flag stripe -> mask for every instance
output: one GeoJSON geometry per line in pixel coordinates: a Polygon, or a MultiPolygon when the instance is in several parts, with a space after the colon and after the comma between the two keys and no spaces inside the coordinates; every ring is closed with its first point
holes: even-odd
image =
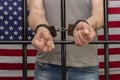
{"type": "MultiPolygon", "coordinates": [[[[120,54],[120,48],[109,48],[109,55],[111,55],[120,54]]],[[[101,50],[99,47],[98,51],[98,55],[104,55],[104,49],[102,48],[101,50]]]]}
{"type": "MultiPolygon", "coordinates": [[[[109,37],[109,40],[114,40],[119,41],[120,39],[120,34],[115,34],[117,35],[111,35],[107,36],[109,37]]],[[[104,40],[104,36],[103,35],[99,35],[98,38],[98,40],[101,40],[99,41],[104,40]]]]}
{"type": "MultiPolygon", "coordinates": [[[[108,76],[110,77],[109,80],[120,80],[120,74],[116,74],[108,76]]],[[[105,80],[105,76],[104,75],[100,75],[100,80],[105,80]]]]}
{"type": "MultiPolygon", "coordinates": [[[[117,61],[113,62],[109,62],[109,67],[112,68],[120,68],[120,61],[117,61]]],[[[104,65],[105,63],[104,62],[100,62],[99,65],[100,70],[101,69],[105,67],[104,65]]]]}
{"type": "MultiPolygon", "coordinates": [[[[23,80],[23,77],[0,77],[0,80],[23,80]]],[[[33,77],[28,77],[27,80],[33,80],[33,77]]]]}
{"type": "MultiPolygon", "coordinates": [[[[22,70],[23,68],[23,64],[21,63],[0,63],[0,70],[22,70]]],[[[34,69],[34,65],[36,64],[32,63],[28,63],[27,66],[27,70],[33,70],[34,69]]]]}
{"type": "Polygon", "coordinates": [[[108,24],[109,28],[120,28],[120,21],[109,21],[108,24]]]}
{"type": "MultiPolygon", "coordinates": [[[[3,56],[22,56],[23,54],[22,55],[22,50],[18,49],[6,49],[8,50],[4,49],[0,49],[0,55],[3,56]]],[[[37,51],[35,50],[27,50],[27,56],[36,56],[37,51]]]]}
{"type": "Polygon", "coordinates": [[[120,7],[116,8],[118,7],[114,8],[109,8],[108,11],[109,14],[120,14],[120,7]]]}

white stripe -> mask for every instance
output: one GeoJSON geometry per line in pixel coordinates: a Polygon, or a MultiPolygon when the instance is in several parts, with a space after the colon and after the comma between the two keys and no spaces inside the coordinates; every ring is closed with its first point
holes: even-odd
{"type": "Polygon", "coordinates": [[[110,7],[120,7],[120,1],[110,1],[109,6],[110,7]]]}
{"type": "MultiPolygon", "coordinates": [[[[109,28],[109,35],[111,35],[120,34],[120,28],[109,28]]],[[[98,35],[104,35],[104,29],[100,29],[99,31],[98,29],[98,35]]]]}
{"type": "Polygon", "coordinates": [[[112,14],[108,15],[109,17],[109,21],[120,21],[120,14],[112,14]]]}
{"type": "MultiPolygon", "coordinates": [[[[10,57],[12,56],[0,56],[0,63],[22,63],[22,56],[20,57],[14,56],[10,57]]],[[[27,62],[30,63],[35,63],[35,57],[27,57],[27,62]]]]}
{"type": "MultiPolygon", "coordinates": [[[[109,50],[111,48],[120,48],[120,44],[110,44],[109,46],[109,50]]],[[[98,48],[101,49],[105,48],[104,47],[104,45],[102,44],[98,44],[98,48]]]]}
{"type": "MultiPolygon", "coordinates": [[[[7,44],[1,44],[0,47],[0,49],[22,49],[22,45],[17,45],[19,44],[14,45],[16,44],[13,45],[7,44]]],[[[27,45],[27,48],[30,49],[35,49],[32,45],[28,44],[30,45],[27,45]]]]}
{"type": "MultiPolygon", "coordinates": [[[[109,70],[110,74],[120,74],[120,68],[112,68],[110,69],[109,70]]],[[[100,75],[104,75],[104,69],[100,69],[99,71],[100,75]]]]}
{"type": "MultiPolygon", "coordinates": [[[[0,70],[0,77],[22,77],[22,70],[0,70]]],[[[28,77],[33,77],[34,73],[34,70],[28,70],[28,77]]]]}
{"type": "MultiPolygon", "coordinates": [[[[112,61],[120,61],[120,55],[109,55],[109,59],[110,63],[112,61]]],[[[104,55],[100,55],[98,56],[99,62],[104,62],[104,55]]]]}

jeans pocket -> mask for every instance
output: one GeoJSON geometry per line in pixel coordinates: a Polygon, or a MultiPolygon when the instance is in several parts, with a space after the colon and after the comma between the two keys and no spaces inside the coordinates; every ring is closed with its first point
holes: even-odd
{"type": "Polygon", "coordinates": [[[86,72],[91,73],[98,72],[99,70],[98,66],[93,66],[89,67],[85,67],[83,70],[86,72]]]}

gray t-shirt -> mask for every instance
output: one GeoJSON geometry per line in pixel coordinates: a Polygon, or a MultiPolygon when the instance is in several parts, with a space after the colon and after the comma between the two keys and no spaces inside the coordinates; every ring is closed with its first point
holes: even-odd
{"type": "MultiPolygon", "coordinates": [[[[84,46],[84,47],[79,46],[75,46],[75,44],[67,44],[66,47],[66,52],[67,66],[82,67],[93,66],[98,65],[97,53],[97,49],[96,45],[92,45],[92,44],[84,46]]],[[[84,19],[82,20],[84,20],[91,16],[91,0],[66,0],[66,26],[71,23],[72,24],[73,24],[78,20],[84,19]]],[[[48,22],[50,25],[54,25],[57,29],[61,27],[61,19],[60,0],[43,0],[44,2],[44,4],[46,15],[48,22]]],[[[53,52],[47,53],[38,52],[37,56],[36,61],[47,63],[53,64],[57,64],[60,65],[61,63],[61,45],[56,44],[55,46],[55,50],[53,52]]],[[[59,31],[57,34],[57,37],[54,38],[54,40],[61,40],[61,34],[59,31]]],[[[74,40],[73,36],[70,36],[66,35],[66,39],[69,40],[74,40]]]]}

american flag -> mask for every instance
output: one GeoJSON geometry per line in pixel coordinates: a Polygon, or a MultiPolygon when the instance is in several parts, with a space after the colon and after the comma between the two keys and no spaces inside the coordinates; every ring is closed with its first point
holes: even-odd
{"type": "MultiPolygon", "coordinates": [[[[22,16],[23,11],[22,4],[22,0],[0,0],[0,41],[22,41],[22,29],[23,31],[22,24],[23,23],[22,21],[23,17],[22,16]]],[[[22,65],[22,45],[17,45],[17,44],[15,45],[0,45],[0,80],[22,80],[22,65]]],[[[110,1],[109,10],[109,40],[120,40],[120,0],[112,0],[110,1]]],[[[111,44],[109,48],[110,66],[110,80],[120,80],[120,44],[111,44]]],[[[32,45],[28,45],[28,51],[27,55],[28,62],[27,67],[28,65],[28,80],[33,80],[34,72],[34,67],[36,52],[37,52],[33,47],[32,45]]],[[[100,63],[100,80],[104,80],[104,55],[103,45],[99,45],[98,50],[98,55],[100,63]]],[[[30,28],[28,26],[28,29],[27,34],[28,32],[27,39],[30,40],[31,40],[34,34],[35,33],[32,33],[30,28]]],[[[98,35],[99,40],[103,40],[103,29],[102,29],[100,30],[99,31],[99,37],[98,35]]]]}

